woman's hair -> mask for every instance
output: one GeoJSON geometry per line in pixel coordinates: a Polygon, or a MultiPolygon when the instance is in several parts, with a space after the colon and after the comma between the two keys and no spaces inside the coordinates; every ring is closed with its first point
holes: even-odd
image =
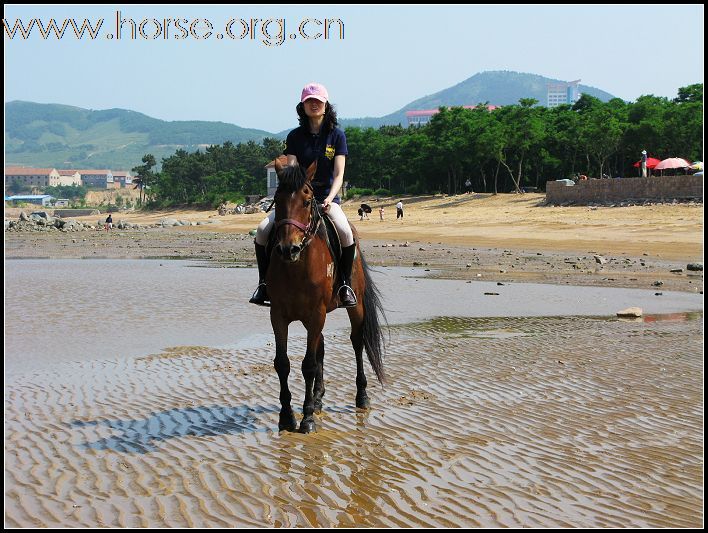
{"type": "MultiPolygon", "coordinates": [[[[323,133],[328,133],[338,126],[337,114],[334,106],[329,103],[331,102],[326,102],[325,111],[323,122],[323,133]]],[[[304,103],[300,103],[295,107],[299,118],[299,125],[304,128],[308,127],[309,121],[304,109],[304,103]]]]}

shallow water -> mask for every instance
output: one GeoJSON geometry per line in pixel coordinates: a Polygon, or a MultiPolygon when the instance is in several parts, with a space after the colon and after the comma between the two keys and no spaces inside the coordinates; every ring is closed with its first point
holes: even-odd
{"type": "MultiPolygon", "coordinates": [[[[255,287],[256,269],[234,268],[195,268],[199,263],[183,260],[11,260],[5,262],[5,373],[26,372],[69,361],[110,360],[158,352],[169,347],[191,345],[225,348],[270,346],[273,340],[268,309],[246,303],[255,287]]],[[[614,316],[616,311],[632,306],[643,307],[645,315],[702,310],[702,294],[664,292],[657,297],[654,290],[620,289],[512,283],[499,286],[492,282],[424,279],[422,269],[400,268],[376,268],[372,277],[382,293],[389,324],[403,324],[440,316],[477,317],[569,316],[614,316]]],[[[343,309],[328,314],[325,332],[326,337],[348,337],[348,317],[343,309]]],[[[305,329],[298,323],[290,326],[291,337],[303,339],[305,329]]]]}
{"type": "MultiPolygon", "coordinates": [[[[372,410],[355,409],[355,367],[344,310],[329,314],[326,335],[324,408],[315,434],[278,433],[279,385],[272,363],[274,353],[267,309],[246,304],[256,277],[253,269],[193,268],[194,263],[165,261],[22,260],[6,262],[5,314],[5,524],[16,527],[701,527],[703,516],[703,361],[702,296],[693,294],[579,287],[415,279],[421,270],[381,268],[373,277],[381,289],[391,325],[385,364],[389,382],[379,387],[367,369],[372,410]],[[615,311],[631,306],[644,307],[644,321],[618,321],[615,311]]],[[[292,326],[290,385],[294,411],[299,419],[305,389],[299,366],[304,347],[302,326],[292,326]]]]}

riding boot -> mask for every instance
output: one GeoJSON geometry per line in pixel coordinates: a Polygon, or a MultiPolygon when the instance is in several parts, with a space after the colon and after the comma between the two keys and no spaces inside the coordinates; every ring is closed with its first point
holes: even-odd
{"type": "Polygon", "coordinates": [[[339,290],[340,302],[339,307],[355,307],[357,304],[357,298],[351,286],[351,279],[353,263],[355,253],[356,243],[350,246],[342,249],[341,261],[340,265],[341,271],[342,285],[339,290]]]}
{"type": "Polygon", "coordinates": [[[267,291],[265,280],[269,264],[269,258],[266,252],[266,247],[256,243],[255,248],[259,274],[259,285],[249,301],[251,303],[263,306],[270,306],[270,301],[267,291]]]}

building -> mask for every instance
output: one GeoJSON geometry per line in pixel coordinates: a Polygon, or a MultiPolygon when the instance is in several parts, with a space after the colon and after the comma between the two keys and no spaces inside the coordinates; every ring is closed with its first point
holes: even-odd
{"type": "Polygon", "coordinates": [[[45,206],[49,206],[53,197],[49,195],[13,195],[15,196],[5,197],[5,201],[10,202],[14,204],[23,203],[30,203],[45,206]]]}
{"type": "Polygon", "coordinates": [[[547,86],[547,106],[550,108],[556,107],[560,105],[572,105],[579,100],[580,96],[578,85],[581,80],[575,80],[575,81],[564,83],[549,83],[547,86]]]}
{"type": "Polygon", "coordinates": [[[63,170],[59,169],[58,172],[60,176],[60,185],[70,186],[75,185],[79,186],[82,185],[82,181],[80,172],[76,170],[63,170]]]}
{"type": "Polygon", "coordinates": [[[115,187],[113,175],[110,170],[105,170],[86,169],[77,171],[81,174],[82,183],[84,186],[91,187],[95,187],[105,189],[115,187]]]}
{"type": "MultiPolygon", "coordinates": [[[[435,114],[439,113],[439,109],[431,109],[429,110],[417,110],[407,111],[405,114],[409,126],[413,125],[420,126],[428,123],[435,114]]],[[[490,112],[498,108],[500,106],[490,105],[486,107],[490,112]]],[[[466,109],[474,109],[478,106],[460,106],[466,109]]],[[[454,108],[459,106],[450,106],[454,108]]]]}
{"type": "Polygon", "coordinates": [[[112,172],[114,183],[117,183],[119,188],[125,188],[132,184],[132,174],[128,171],[114,171],[112,172]]]}
{"type": "Polygon", "coordinates": [[[277,174],[275,170],[275,159],[269,163],[269,164],[265,166],[266,171],[267,185],[267,192],[266,196],[270,197],[274,196],[278,185],[278,181],[277,174]]]}
{"type": "Polygon", "coordinates": [[[29,188],[41,188],[49,186],[56,186],[60,185],[61,177],[58,171],[53,168],[38,168],[16,167],[5,167],[5,187],[7,188],[15,182],[29,188]]]}

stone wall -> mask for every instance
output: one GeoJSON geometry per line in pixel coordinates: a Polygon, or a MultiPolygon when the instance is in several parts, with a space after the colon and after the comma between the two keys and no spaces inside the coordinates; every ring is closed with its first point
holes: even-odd
{"type": "Polygon", "coordinates": [[[601,203],[608,203],[632,200],[640,200],[663,201],[677,199],[703,199],[703,176],[687,175],[652,177],[644,178],[594,179],[580,181],[571,187],[562,182],[550,181],[546,183],[546,203],[555,204],[572,203],[576,204],[601,203]]]}
{"type": "Polygon", "coordinates": [[[54,209],[54,216],[63,217],[61,218],[72,217],[76,217],[92,215],[96,215],[100,214],[100,211],[95,209],[68,209],[64,210],[60,209],[54,209]]]}

